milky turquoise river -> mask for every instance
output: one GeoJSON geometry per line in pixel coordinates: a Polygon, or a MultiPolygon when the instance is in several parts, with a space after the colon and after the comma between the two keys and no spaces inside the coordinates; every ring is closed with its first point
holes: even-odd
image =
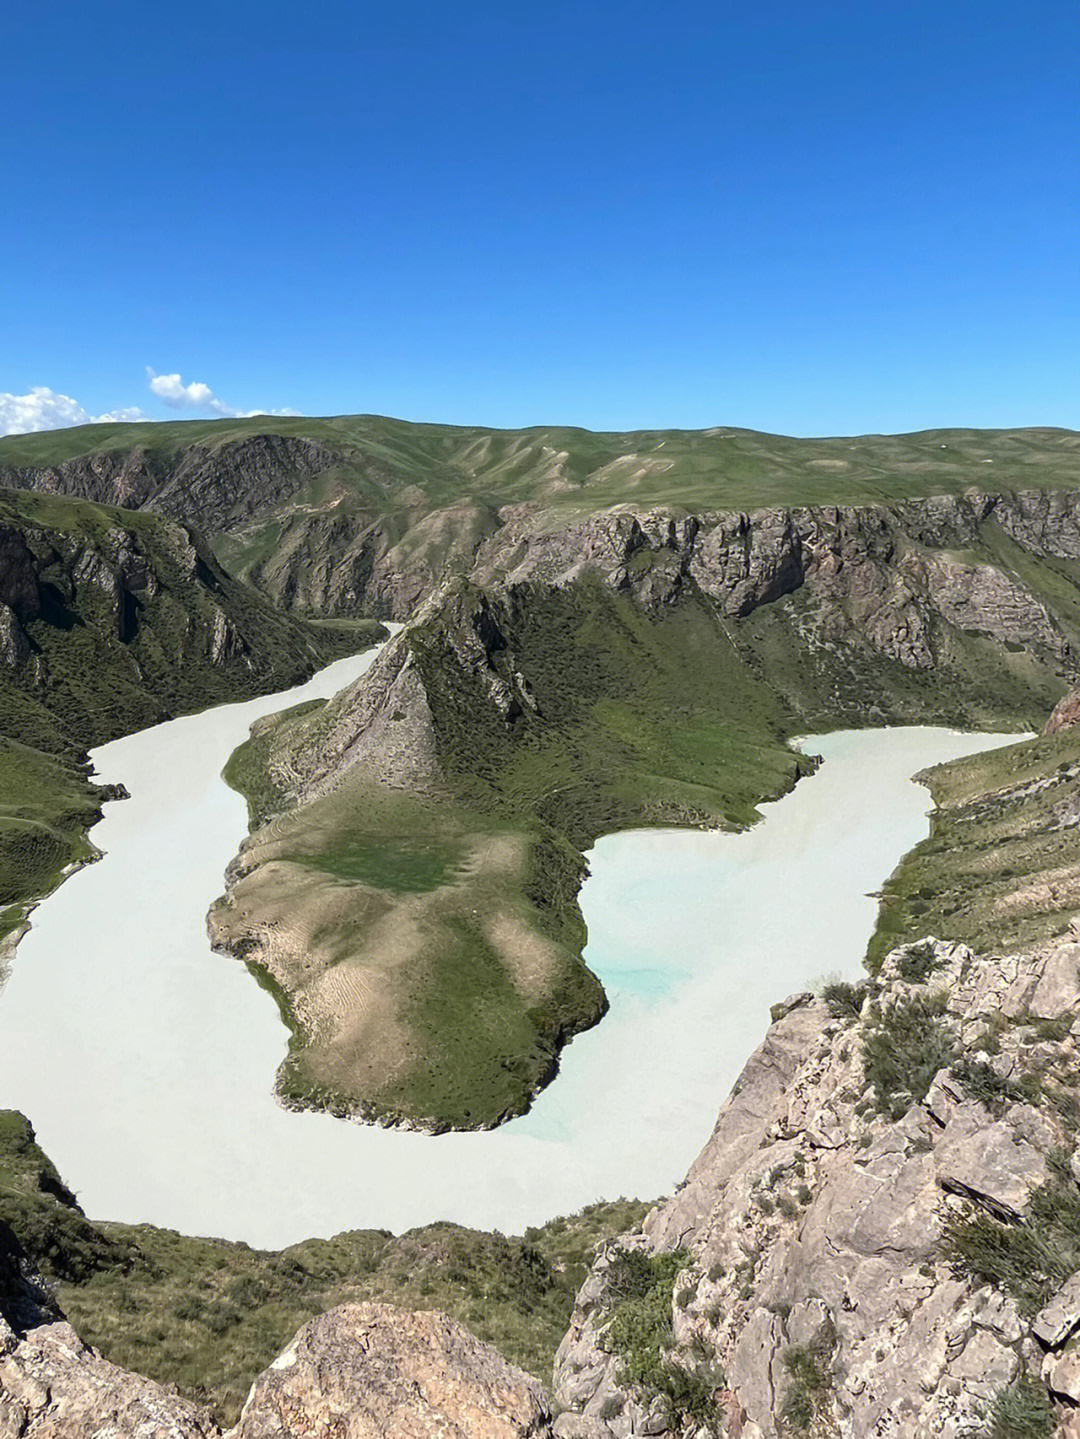
{"type": "Polygon", "coordinates": [[[92,754],[99,780],[126,784],[132,799],[109,804],[91,837],[106,857],[74,874],[37,909],[0,995],[0,1107],[21,1109],[91,1218],[143,1222],[274,1247],[351,1228],[403,1229],[441,1219],[511,1233],[602,1198],[669,1193],[705,1143],[722,1101],[767,1027],[771,1003],[832,976],[857,978],[877,907],[871,895],[928,829],[929,796],[909,778],[926,765],[1017,740],[920,727],[839,732],[802,742],[825,762],[747,832],[637,831],[602,838],[588,857],[592,872],[580,896],[590,935],[585,959],[603,980],[612,1004],[608,1017],[565,1049],[560,1074],[527,1115],[492,1132],[433,1136],[374,1128],[278,1107],[271,1086],[288,1039],[274,1003],[240,963],[210,951],[204,919],[246,829],[245,803],[220,780],[221,768],[257,716],[339,689],[371,663],[371,653],[341,661],[290,692],[178,719],[103,746],[92,754]]]}

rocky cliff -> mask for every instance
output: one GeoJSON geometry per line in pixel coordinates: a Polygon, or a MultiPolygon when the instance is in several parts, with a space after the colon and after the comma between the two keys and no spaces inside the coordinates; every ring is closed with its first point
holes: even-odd
{"type": "Polygon", "coordinates": [[[1027,955],[976,956],[964,946],[927,941],[892,952],[876,978],[860,990],[836,986],[827,1000],[798,994],[777,1007],[777,1020],[742,1074],[704,1150],[676,1196],[650,1213],[640,1233],[604,1247],[556,1360],[556,1394],[567,1410],[555,1427],[567,1439],[623,1439],[635,1435],[732,1435],[943,1436],[1067,1432],[1080,1399],[1080,1371],[1070,1337],[1080,1323],[1080,1152],[1077,1147],[1077,1039],[1080,945],[1071,935],[1027,955]],[[993,1427],[1001,1415],[1023,1407],[1044,1427],[993,1427]]]}

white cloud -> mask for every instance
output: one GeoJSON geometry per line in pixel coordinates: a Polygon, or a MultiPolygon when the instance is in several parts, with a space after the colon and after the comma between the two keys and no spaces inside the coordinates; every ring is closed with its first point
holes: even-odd
{"type": "Polygon", "coordinates": [[[217,397],[209,386],[202,382],[192,382],[185,385],[179,373],[159,374],[147,365],[150,390],[172,408],[194,408],[208,410],[220,416],[234,418],[248,418],[262,415],[281,416],[300,416],[301,412],[291,408],[285,408],[269,410],[257,409],[245,411],[229,406],[217,397]]]}
{"type": "MultiPolygon", "coordinates": [[[[90,424],[136,422],[148,421],[152,418],[140,407],[121,407],[104,414],[92,415],[76,399],[40,385],[20,395],[0,392],[0,436],[28,433],[90,424]]],[[[160,375],[148,368],[149,383],[152,393],[171,407],[181,409],[200,409],[222,417],[245,418],[260,416],[299,417],[302,412],[291,408],[240,410],[227,405],[216,397],[209,386],[199,381],[184,385],[180,374],[160,375]]]]}
{"type": "Polygon", "coordinates": [[[48,387],[32,387],[23,395],[0,392],[0,435],[13,435],[95,423],[135,422],[149,419],[143,410],[135,407],[124,408],[96,416],[92,415],[72,397],[57,393],[48,387]]]}
{"type": "Polygon", "coordinates": [[[147,367],[150,389],[158,397],[174,408],[208,408],[230,414],[235,413],[217,400],[209,386],[199,381],[184,385],[180,374],[159,375],[152,368],[147,367]]]}

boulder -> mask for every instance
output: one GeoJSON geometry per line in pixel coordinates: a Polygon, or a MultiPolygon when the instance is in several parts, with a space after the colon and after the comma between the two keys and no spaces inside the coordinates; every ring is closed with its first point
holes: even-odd
{"type": "Polygon", "coordinates": [[[15,1346],[0,1344],[0,1433],[7,1439],[135,1439],[218,1439],[220,1430],[204,1410],[154,1382],[118,1368],[84,1345],[70,1325],[60,1321],[34,1328],[15,1346]]]}
{"type": "Polygon", "coordinates": [[[308,1323],[255,1383],[231,1439],[305,1439],[325,1435],[340,1439],[485,1439],[544,1439],[552,1434],[550,1407],[539,1383],[512,1365],[450,1318],[438,1312],[408,1312],[373,1303],[343,1305],[308,1323]]]}
{"type": "Polygon", "coordinates": [[[1070,727],[1080,721],[1080,689],[1073,689],[1060,700],[1052,712],[1043,730],[1044,735],[1051,735],[1063,729],[1070,727]]]}
{"type": "Polygon", "coordinates": [[[1045,1157],[1004,1121],[991,1122],[981,1104],[967,1103],[958,1107],[949,1120],[943,1137],[935,1151],[935,1164],[939,1182],[944,1189],[965,1194],[1001,1215],[1019,1217],[1025,1208],[1031,1192],[1050,1178],[1050,1172],[1045,1157]]]}
{"type": "Polygon", "coordinates": [[[1048,1356],[1044,1368],[1044,1379],[1053,1394],[1074,1404],[1080,1404],[1080,1350],[1072,1349],[1062,1354],[1048,1356]]]}

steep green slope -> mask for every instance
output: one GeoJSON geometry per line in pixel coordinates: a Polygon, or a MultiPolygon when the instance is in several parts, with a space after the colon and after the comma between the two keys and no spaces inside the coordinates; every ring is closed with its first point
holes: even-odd
{"type": "Polygon", "coordinates": [[[226,574],[196,533],[173,521],[66,498],[0,490],[0,931],[17,925],[24,902],[51,889],[68,865],[92,855],[84,830],[98,817],[101,794],[86,778],[85,751],[93,745],[180,713],[290,685],[340,654],[361,648],[380,632],[371,622],[311,625],[279,614],[249,587],[226,574]]]}
{"type": "Polygon", "coordinates": [[[60,1305],[81,1336],[117,1364],[149,1376],[208,1403],[224,1423],[234,1422],[250,1384],[306,1320],[340,1303],[367,1299],[448,1312],[520,1365],[550,1384],[552,1361],[597,1243],[640,1222],[648,1206],[629,1200],[594,1205],[572,1217],[556,1219],[515,1238],[436,1223],[395,1237],[382,1230],[356,1230],[325,1240],[312,1239],[279,1252],[257,1251],[243,1244],[191,1237],[153,1227],[89,1222],[37,1143],[31,1125],[17,1112],[0,1110],[0,1219],[10,1226],[34,1265],[55,1282],[60,1305]]]}
{"type": "Polygon", "coordinates": [[[981,952],[1011,953],[1067,933],[1080,908],[1080,727],[1073,727],[1020,744],[929,769],[923,777],[935,802],[930,836],[904,859],[884,888],[879,924],[868,954],[871,968],[895,945],[927,935],[963,941],[981,952]]]}

